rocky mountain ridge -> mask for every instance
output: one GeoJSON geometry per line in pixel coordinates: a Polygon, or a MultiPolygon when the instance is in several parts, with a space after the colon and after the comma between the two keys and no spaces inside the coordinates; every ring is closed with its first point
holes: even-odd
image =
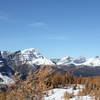
{"type": "Polygon", "coordinates": [[[19,73],[24,77],[28,74],[27,73],[31,72],[33,75],[35,71],[36,72],[44,66],[46,66],[48,70],[51,69],[55,71],[53,71],[54,73],[58,72],[65,73],[70,71],[71,72],[76,73],[74,74],[79,76],[82,75],[87,76],[96,75],[100,75],[100,57],[96,56],[98,57],[89,58],[83,57],[74,58],[67,56],[64,57],[60,59],[49,59],[41,54],[39,51],[33,48],[29,48],[31,49],[26,49],[21,51],[21,50],[10,52],[12,51],[1,51],[0,54],[0,77],[1,81],[0,83],[7,83],[7,80],[8,82],[9,83],[8,79],[9,80],[11,81],[12,80],[11,78],[14,74],[19,73]]]}

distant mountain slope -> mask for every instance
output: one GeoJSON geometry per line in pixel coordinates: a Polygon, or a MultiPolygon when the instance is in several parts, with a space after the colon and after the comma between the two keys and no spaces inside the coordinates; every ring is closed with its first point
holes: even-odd
{"type": "MultiPolygon", "coordinates": [[[[30,71],[33,74],[37,72],[43,68],[45,66],[48,70],[52,69],[53,74],[59,72],[61,72],[63,74],[67,72],[71,72],[76,75],[79,76],[93,76],[100,75],[100,57],[96,56],[98,57],[89,58],[81,57],[75,58],[67,56],[64,57],[60,59],[51,59],[51,60],[42,55],[39,51],[33,48],[29,48],[31,49],[27,49],[20,51],[22,50],[16,51],[11,52],[13,51],[8,52],[10,51],[1,51],[0,54],[0,75],[1,81],[7,79],[5,80],[9,79],[10,80],[12,75],[14,75],[14,73],[19,73],[23,76],[26,76],[30,71]]],[[[6,81],[5,82],[6,84],[6,81]]]]}
{"type": "Polygon", "coordinates": [[[67,56],[64,57],[58,60],[54,60],[52,61],[56,61],[56,65],[69,65],[73,64],[77,66],[83,65],[88,66],[95,67],[96,66],[100,66],[100,57],[97,56],[92,58],[88,58],[82,57],[74,58],[67,56]]]}
{"type": "Polygon", "coordinates": [[[7,61],[3,58],[2,59],[1,51],[0,54],[0,84],[8,84],[13,82],[14,81],[10,78],[14,73],[14,71],[7,65],[7,61]]]}
{"type": "Polygon", "coordinates": [[[31,65],[35,64],[36,65],[53,65],[54,63],[50,60],[43,56],[40,52],[33,48],[29,48],[31,49],[26,49],[22,51],[20,51],[10,52],[10,53],[6,51],[2,51],[2,57],[6,58],[4,59],[9,59],[10,61],[14,61],[16,65],[17,63],[18,65],[21,64],[25,64],[26,63],[31,65]]]}
{"type": "Polygon", "coordinates": [[[2,74],[10,76],[14,74],[14,71],[9,67],[11,66],[8,66],[6,59],[2,58],[1,51],[0,54],[0,73],[2,73],[2,74]]]}
{"type": "Polygon", "coordinates": [[[39,51],[33,48],[28,48],[30,49],[26,49],[21,51],[22,50],[12,52],[6,51],[1,51],[2,57],[6,59],[9,59],[10,61],[14,61],[16,65],[17,64],[24,64],[26,63],[32,65],[56,65],[54,64],[59,65],[68,65],[73,64],[77,66],[79,65],[94,66],[100,66],[100,57],[96,56],[97,57],[88,58],[80,56],[81,57],[75,58],[68,56],[63,57],[60,59],[61,58],[57,59],[53,59],[51,60],[42,55],[39,51]]]}

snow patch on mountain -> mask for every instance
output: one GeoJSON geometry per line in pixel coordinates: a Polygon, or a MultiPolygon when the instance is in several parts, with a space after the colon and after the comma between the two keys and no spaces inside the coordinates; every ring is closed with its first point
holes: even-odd
{"type": "Polygon", "coordinates": [[[5,58],[11,54],[13,52],[7,51],[1,51],[2,58],[5,58]]]}
{"type": "Polygon", "coordinates": [[[33,48],[29,48],[31,49],[26,49],[22,51],[21,52],[22,57],[24,57],[24,58],[27,62],[31,64],[42,65],[54,65],[54,63],[50,60],[45,57],[37,50],[33,48]]]}
{"type": "Polygon", "coordinates": [[[68,56],[66,56],[62,58],[55,64],[60,65],[68,65],[73,64],[77,66],[80,65],[93,66],[100,66],[100,57],[86,58],[81,56],[77,58],[73,58],[68,56]]]}
{"type": "Polygon", "coordinates": [[[84,64],[84,65],[93,66],[100,66],[100,57],[92,57],[94,58],[89,58],[84,64]]]}
{"type": "Polygon", "coordinates": [[[15,61],[16,65],[19,64],[25,64],[25,63],[33,65],[56,65],[54,64],[59,65],[68,65],[73,64],[77,66],[83,65],[88,66],[94,66],[92,67],[96,66],[100,66],[100,57],[96,56],[98,57],[89,58],[83,57],[81,56],[77,58],[75,58],[68,56],[63,57],[60,59],[53,59],[51,60],[42,55],[39,51],[33,48],[28,48],[30,49],[25,49],[25,50],[12,52],[8,51],[1,51],[2,58],[6,58],[5,59],[9,56],[11,55],[11,60],[14,61],[15,61]]]}
{"type": "Polygon", "coordinates": [[[14,82],[14,80],[7,76],[3,75],[0,73],[0,84],[13,84],[14,82]]]}
{"type": "Polygon", "coordinates": [[[84,57],[73,58],[68,56],[66,56],[62,58],[57,62],[57,65],[69,65],[70,64],[79,65],[85,62],[86,60],[86,58],[84,57]]]}
{"type": "Polygon", "coordinates": [[[13,61],[15,61],[16,65],[19,64],[25,64],[25,63],[33,65],[33,64],[38,65],[54,65],[54,63],[50,60],[42,55],[39,51],[33,48],[28,48],[30,49],[24,49],[26,50],[12,52],[6,51],[1,51],[1,54],[3,58],[7,59],[8,56],[12,56],[9,58],[13,61]]]}

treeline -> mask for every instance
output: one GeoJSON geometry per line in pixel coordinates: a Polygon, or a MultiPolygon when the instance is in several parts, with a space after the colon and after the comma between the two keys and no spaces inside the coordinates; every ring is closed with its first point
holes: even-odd
{"type": "Polygon", "coordinates": [[[88,77],[81,77],[83,76],[79,77],[74,76],[71,74],[67,74],[69,73],[62,75],[64,74],[57,73],[56,74],[52,76],[46,81],[46,85],[50,87],[51,86],[53,88],[66,88],[71,85],[74,84],[73,90],[74,89],[75,89],[78,83],[79,84],[80,84],[86,87],[81,91],[79,91],[78,95],[80,96],[89,95],[95,98],[93,99],[96,100],[100,100],[100,76],[88,77]]]}
{"type": "MultiPolygon", "coordinates": [[[[26,79],[27,80],[21,80],[21,76],[20,75],[14,76],[15,84],[14,83],[11,87],[10,85],[9,88],[5,91],[0,92],[0,100],[43,100],[44,91],[46,91],[53,88],[66,88],[70,85],[73,84],[77,84],[75,85],[80,84],[84,85],[87,87],[82,91],[80,91],[79,95],[88,95],[86,94],[97,97],[99,98],[98,100],[100,100],[100,82],[100,76],[92,77],[77,77],[69,73],[63,74],[59,73],[51,74],[52,72],[51,68],[50,70],[49,70],[45,68],[41,70],[40,71],[33,75],[30,72],[28,75],[26,79]]],[[[94,99],[96,100],[96,98],[94,99]]]]}

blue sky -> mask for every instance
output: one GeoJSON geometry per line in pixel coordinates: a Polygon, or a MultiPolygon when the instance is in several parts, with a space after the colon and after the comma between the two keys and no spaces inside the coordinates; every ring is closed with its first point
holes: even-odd
{"type": "Polygon", "coordinates": [[[0,0],[0,50],[16,50],[28,48],[35,48],[42,52],[42,53],[48,57],[52,58],[66,56],[74,56],[72,57],[85,56],[89,57],[96,56],[100,56],[100,0],[0,0]]]}

